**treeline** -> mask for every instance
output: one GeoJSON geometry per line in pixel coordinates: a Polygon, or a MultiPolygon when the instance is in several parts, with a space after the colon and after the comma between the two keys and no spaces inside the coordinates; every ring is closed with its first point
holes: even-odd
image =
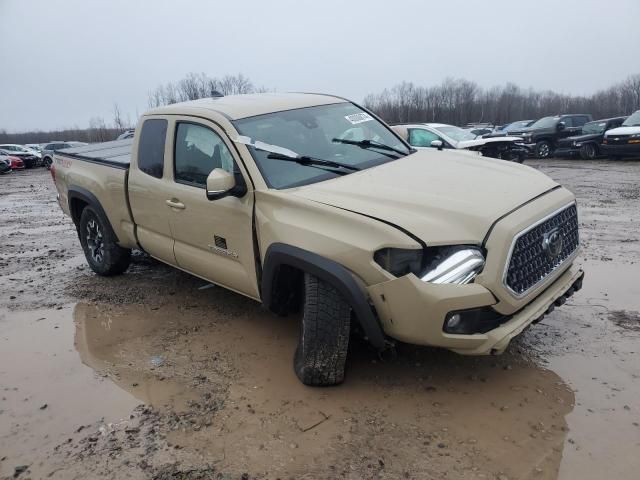
{"type": "MultiPolygon", "coordinates": [[[[170,82],[159,86],[148,94],[148,103],[150,108],[212,96],[218,93],[225,95],[253,93],[266,91],[266,88],[257,88],[244,74],[226,75],[220,78],[207,76],[203,73],[189,73],[182,79],[176,82],[170,82]]],[[[14,143],[18,144],[37,143],[46,143],[54,140],[67,141],[82,141],[91,143],[113,140],[127,129],[134,128],[137,120],[132,122],[130,118],[124,118],[120,111],[118,104],[114,104],[112,121],[108,124],[103,117],[95,117],[89,120],[89,128],[81,128],[77,127],[47,131],[35,131],[19,133],[10,133],[5,130],[0,130],[0,143],[14,143]]]]}
{"type": "Polygon", "coordinates": [[[363,104],[379,115],[386,121],[391,123],[414,122],[438,122],[459,125],[475,122],[486,122],[498,125],[517,120],[536,119],[546,116],[564,113],[591,113],[595,119],[629,114],[640,108],[640,74],[636,74],[622,82],[588,96],[577,96],[560,94],[550,91],[541,92],[530,89],[526,90],[514,84],[489,88],[482,88],[475,83],[464,79],[447,79],[439,85],[429,87],[416,85],[409,82],[404,82],[390,89],[385,89],[381,93],[368,95],[363,104]]]}
{"type": "MultiPolygon", "coordinates": [[[[533,119],[560,113],[591,113],[596,119],[629,114],[640,108],[640,73],[610,87],[589,96],[576,96],[560,94],[550,91],[527,90],[510,83],[490,88],[482,88],[475,83],[464,79],[447,79],[439,85],[428,87],[405,82],[376,94],[367,95],[363,104],[391,123],[414,122],[438,122],[462,125],[473,122],[487,122],[500,125],[515,120],[533,119]]],[[[241,74],[210,77],[204,74],[189,73],[181,80],[160,85],[148,94],[148,103],[151,108],[163,105],[213,96],[217,93],[225,95],[264,92],[265,88],[255,86],[250,79],[241,74]]],[[[108,124],[101,116],[90,119],[88,128],[71,128],[48,131],[38,131],[15,133],[0,130],[0,143],[44,143],[52,140],[98,142],[112,140],[127,129],[135,127],[135,121],[122,116],[118,105],[114,103],[113,118],[108,124]]]]}
{"type": "Polygon", "coordinates": [[[226,75],[220,78],[210,77],[203,73],[198,74],[194,73],[189,73],[186,77],[176,82],[169,82],[163,85],[158,86],[156,89],[149,93],[148,104],[150,108],[203,98],[212,97],[218,94],[227,95],[246,94],[267,91],[263,88],[256,88],[252,82],[248,78],[241,74],[233,75],[226,75]]]}

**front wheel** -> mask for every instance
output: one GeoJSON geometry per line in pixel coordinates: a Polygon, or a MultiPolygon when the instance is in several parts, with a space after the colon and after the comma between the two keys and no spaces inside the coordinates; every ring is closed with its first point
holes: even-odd
{"type": "Polygon", "coordinates": [[[42,162],[44,167],[48,170],[50,170],[52,163],[53,163],[51,158],[49,157],[45,157],[42,162]]]}
{"type": "Polygon", "coordinates": [[[116,275],[124,272],[129,267],[131,251],[123,248],[117,245],[115,237],[110,228],[107,227],[107,221],[91,207],[87,206],[82,212],[78,231],[81,245],[90,268],[96,273],[103,276],[107,276],[116,275]]]}
{"type": "Polygon", "coordinates": [[[304,278],[304,296],[303,315],[300,336],[294,359],[294,365],[295,373],[303,384],[313,386],[326,386],[335,385],[343,382],[349,339],[350,330],[351,308],[336,288],[315,276],[305,273],[304,278]]]}
{"type": "Polygon", "coordinates": [[[552,147],[549,141],[543,140],[536,143],[535,151],[536,157],[540,159],[545,159],[550,157],[552,152],[552,147]]]}
{"type": "Polygon", "coordinates": [[[597,146],[591,143],[589,143],[584,145],[580,148],[580,155],[583,160],[592,160],[596,158],[598,154],[597,146]]]}

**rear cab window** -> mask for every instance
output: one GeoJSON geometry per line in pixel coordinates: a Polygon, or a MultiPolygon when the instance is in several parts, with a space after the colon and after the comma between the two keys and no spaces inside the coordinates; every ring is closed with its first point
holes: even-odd
{"type": "Polygon", "coordinates": [[[164,156],[167,126],[167,120],[163,119],[146,119],[142,126],[138,147],[138,153],[137,157],[139,170],[147,174],[156,178],[162,178],[164,167],[164,156]]]}

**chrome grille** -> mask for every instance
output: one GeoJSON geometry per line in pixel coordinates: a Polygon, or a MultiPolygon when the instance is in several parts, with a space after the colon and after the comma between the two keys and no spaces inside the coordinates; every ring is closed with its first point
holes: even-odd
{"type": "Polygon", "coordinates": [[[546,218],[524,231],[518,234],[513,243],[504,280],[505,286],[517,296],[521,296],[542,281],[568,259],[578,249],[579,241],[577,211],[576,205],[572,204],[546,218]]]}

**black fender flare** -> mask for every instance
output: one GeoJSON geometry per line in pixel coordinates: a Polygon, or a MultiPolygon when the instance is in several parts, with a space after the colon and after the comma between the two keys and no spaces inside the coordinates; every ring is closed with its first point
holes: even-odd
{"type": "Polygon", "coordinates": [[[103,221],[110,234],[111,234],[117,243],[119,240],[113,229],[111,224],[100,202],[95,195],[86,189],[78,186],[70,186],[68,189],[68,206],[77,228],[79,228],[80,216],[77,219],[73,218],[74,210],[72,205],[74,200],[81,200],[96,211],[103,221]]]}
{"type": "Polygon", "coordinates": [[[318,254],[293,246],[281,243],[274,243],[268,247],[263,264],[263,269],[261,287],[261,294],[264,305],[269,309],[271,304],[273,284],[279,266],[287,265],[316,276],[335,287],[344,297],[353,310],[369,342],[377,349],[382,350],[388,346],[382,328],[368,301],[365,293],[353,276],[350,271],[340,264],[318,254]]]}

